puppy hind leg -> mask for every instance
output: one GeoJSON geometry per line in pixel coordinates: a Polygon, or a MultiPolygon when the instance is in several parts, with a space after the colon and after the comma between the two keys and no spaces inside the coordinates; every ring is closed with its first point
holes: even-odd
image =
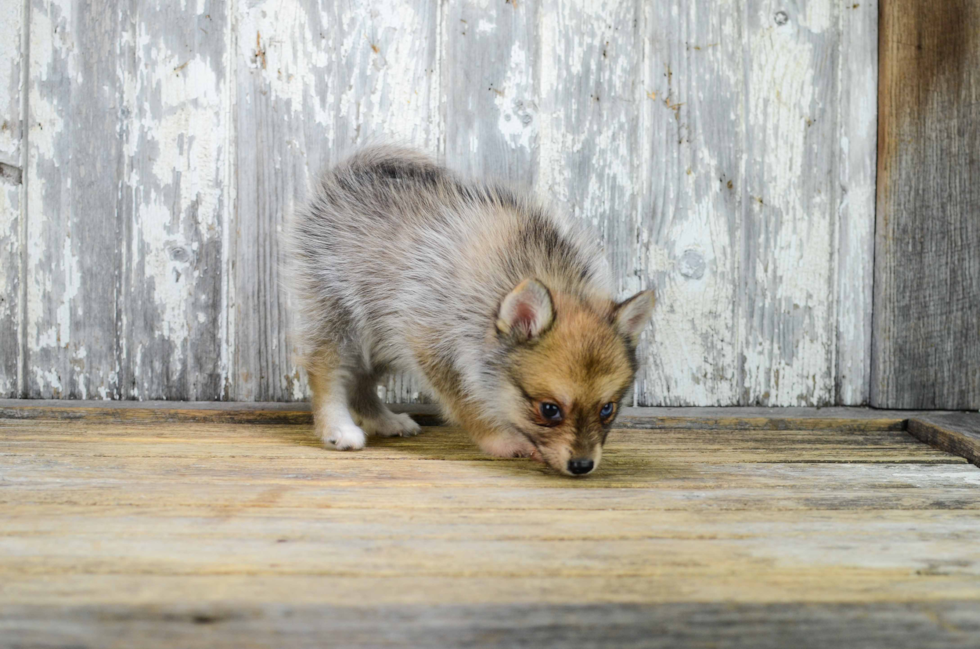
{"type": "Polygon", "coordinates": [[[312,407],[316,432],[325,443],[333,445],[337,450],[355,450],[362,449],[366,442],[366,434],[354,421],[349,410],[347,395],[348,374],[342,367],[339,356],[334,349],[321,349],[307,368],[313,399],[312,407]]]}
{"type": "Polygon", "coordinates": [[[348,387],[348,401],[353,418],[362,428],[366,434],[385,437],[404,436],[411,436],[420,432],[420,426],[405,413],[395,414],[382,402],[377,393],[377,389],[379,374],[374,372],[359,371],[352,374],[348,387]]]}

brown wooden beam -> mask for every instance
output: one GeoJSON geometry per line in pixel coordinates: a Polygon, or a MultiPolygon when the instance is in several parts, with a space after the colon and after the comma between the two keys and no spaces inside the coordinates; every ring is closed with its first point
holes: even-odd
{"type": "Polygon", "coordinates": [[[974,0],[881,0],[879,34],[879,135],[871,392],[871,405],[884,408],[947,409],[980,409],[980,160],[980,4],[974,0]]]}

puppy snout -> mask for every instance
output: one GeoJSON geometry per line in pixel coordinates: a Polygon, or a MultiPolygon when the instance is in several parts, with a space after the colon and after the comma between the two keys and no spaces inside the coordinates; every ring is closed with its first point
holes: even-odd
{"type": "Polygon", "coordinates": [[[595,465],[594,461],[589,458],[580,458],[578,459],[572,459],[568,461],[568,471],[574,475],[584,475],[589,473],[594,469],[595,465]]]}

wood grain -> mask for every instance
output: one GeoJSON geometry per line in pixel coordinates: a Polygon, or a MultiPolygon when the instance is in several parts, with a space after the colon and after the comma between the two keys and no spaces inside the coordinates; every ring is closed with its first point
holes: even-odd
{"type": "Polygon", "coordinates": [[[20,7],[11,7],[0,16],[0,398],[21,396],[22,382],[22,330],[23,302],[22,291],[23,253],[26,252],[24,231],[23,142],[23,88],[25,81],[25,36],[26,4],[20,7]]]}
{"type": "Polygon", "coordinates": [[[871,402],[875,407],[980,409],[980,258],[975,254],[980,241],[980,185],[976,182],[980,175],[980,5],[964,0],[935,5],[919,0],[882,0],[880,32],[879,136],[873,354],[871,402]]]}
{"type": "Polygon", "coordinates": [[[834,256],[838,201],[837,156],[822,144],[837,138],[837,72],[839,52],[838,3],[832,0],[807,0],[782,6],[767,0],[749,2],[746,9],[745,133],[746,172],[739,190],[741,199],[741,252],[738,302],[739,402],[744,405],[827,405],[835,402],[836,307],[834,297],[834,256]]]}
{"type": "Polygon", "coordinates": [[[442,92],[444,97],[445,125],[445,160],[456,169],[467,174],[487,176],[528,188],[532,186],[537,174],[537,154],[539,133],[537,88],[539,83],[538,18],[540,3],[536,0],[523,1],[475,0],[449,0],[444,3],[442,92]]]}
{"type": "Polygon", "coordinates": [[[253,606],[246,613],[218,605],[202,604],[98,607],[81,605],[60,608],[57,624],[51,624],[47,607],[13,606],[0,611],[0,627],[11,646],[39,645],[60,646],[69,642],[107,647],[154,646],[210,649],[220,647],[319,647],[323,637],[330,637],[333,646],[372,649],[378,646],[435,649],[478,646],[490,649],[524,646],[578,649],[614,646],[626,649],[668,649],[677,646],[768,649],[821,649],[845,641],[859,646],[922,649],[966,649],[974,646],[980,607],[975,601],[955,600],[924,604],[864,603],[779,603],[775,604],[679,603],[648,605],[544,605],[532,603],[488,606],[410,605],[357,608],[319,605],[253,606]]]}
{"type": "MultiPolygon", "coordinates": [[[[0,394],[8,396],[145,399],[304,400],[306,381],[292,360],[287,301],[280,276],[282,225],[323,167],[369,141],[396,141],[425,149],[465,174],[486,175],[530,189],[595,230],[612,265],[620,296],[653,287],[659,296],[654,325],[642,341],[636,404],[666,406],[863,404],[870,386],[871,186],[874,181],[875,4],[801,0],[789,4],[615,0],[377,0],[348,4],[313,0],[177,6],[66,2],[30,2],[28,94],[18,89],[17,12],[7,12],[0,25],[12,65],[0,72],[0,110],[30,118],[29,145],[18,150],[20,135],[0,129],[2,215],[0,394]],[[9,183],[20,168],[24,184],[9,183]]],[[[383,386],[388,402],[425,401],[413,379],[398,375],[383,386]]]]}
{"type": "MultiPolygon", "coordinates": [[[[311,421],[309,403],[170,402],[94,401],[28,400],[0,400],[0,419],[63,419],[96,421],[146,423],[157,422],[272,423],[307,423],[311,421]]],[[[616,427],[656,429],[664,428],[806,430],[904,430],[909,418],[927,414],[913,411],[885,411],[862,408],[827,408],[823,409],[746,407],[742,408],[627,408],[623,409],[616,421],[616,427]]],[[[406,412],[423,425],[436,425],[441,422],[438,407],[426,404],[394,404],[393,409],[398,412],[406,412]]]]}
{"type": "Polygon", "coordinates": [[[106,1],[87,3],[32,2],[30,7],[29,64],[29,122],[26,178],[27,200],[26,333],[24,395],[37,398],[119,398],[119,371],[122,361],[120,268],[125,253],[125,216],[128,197],[123,188],[125,166],[123,140],[124,93],[119,52],[132,16],[129,7],[106,1]]]}
{"type": "MultiPolygon", "coordinates": [[[[229,186],[230,127],[228,62],[231,43],[229,6],[221,0],[210,0],[203,12],[193,5],[176,5],[167,1],[141,3],[126,28],[130,37],[117,55],[124,95],[123,124],[125,167],[123,218],[127,241],[117,268],[107,269],[121,276],[118,396],[130,399],[218,399],[225,395],[227,377],[223,369],[226,297],[224,290],[232,190],[229,186]]],[[[103,270],[93,265],[87,272],[96,273],[103,270]]]]}
{"type": "Polygon", "coordinates": [[[0,419],[0,509],[0,647],[31,644],[121,646],[141,634],[183,646],[276,646],[322,642],[323,637],[354,646],[457,646],[461,641],[504,646],[518,636],[536,646],[595,646],[595,633],[639,646],[687,638],[699,646],[771,646],[765,638],[797,638],[818,647],[831,626],[845,638],[875,638],[891,646],[930,646],[974,632],[979,604],[976,545],[964,541],[980,532],[979,472],[961,459],[930,448],[900,430],[759,430],[645,429],[613,431],[599,473],[584,480],[565,479],[530,461],[486,458],[457,429],[430,426],[418,438],[375,440],[361,453],[324,450],[308,424],[172,423],[0,419]]]}
{"type": "Polygon", "coordinates": [[[843,405],[864,405],[869,403],[872,329],[877,128],[878,42],[878,0],[865,0],[861,2],[842,3],[839,10],[841,29],[839,61],[839,218],[836,255],[836,307],[837,315],[836,370],[836,403],[843,405]]]}
{"type": "Polygon", "coordinates": [[[744,152],[741,145],[743,76],[742,13],[739,2],[723,2],[709,10],[697,3],[676,1],[641,3],[645,53],[640,97],[642,157],[638,182],[640,209],[637,228],[636,267],[640,282],[650,282],[657,292],[658,305],[653,314],[653,325],[641,345],[643,362],[637,381],[638,405],[676,406],[693,405],[734,405],[738,403],[736,300],[738,269],[739,198],[744,152]]]}
{"type": "MultiPolygon", "coordinates": [[[[233,256],[234,272],[229,330],[228,386],[225,398],[240,400],[302,400],[307,393],[305,380],[292,360],[293,347],[287,335],[289,311],[280,270],[283,259],[279,239],[284,220],[307,195],[321,170],[358,147],[373,141],[403,141],[436,154],[439,139],[438,2],[426,0],[376,0],[354,3],[276,1],[240,4],[237,20],[237,155],[236,160],[237,210],[233,256]]],[[[400,383],[389,385],[392,400],[419,400],[418,388],[400,383]]]]}
{"type": "Polygon", "coordinates": [[[934,447],[964,458],[980,467],[980,413],[925,413],[909,420],[907,428],[910,434],[934,447]]]}

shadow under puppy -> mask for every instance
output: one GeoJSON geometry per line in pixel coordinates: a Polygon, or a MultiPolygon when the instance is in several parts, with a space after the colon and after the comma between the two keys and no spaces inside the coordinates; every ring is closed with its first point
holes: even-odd
{"type": "Polygon", "coordinates": [[[407,414],[393,414],[377,396],[377,385],[388,371],[411,371],[440,403],[447,417],[467,430],[484,452],[501,457],[533,457],[568,475],[585,475],[598,466],[607,435],[637,370],[635,347],[655,305],[652,291],[644,291],[620,303],[614,301],[606,265],[598,248],[569,222],[546,211],[527,196],[493,185],[465,181],[418,152],[390,147],[372,147],[357,154],[323,175],[312,200],[295,214],[288,236],[289,277],[298,312],[296,322],[301,362],[310,377],[316,431],[324,441],[342,450],[364,448],[367,435],[415,435],[420,429],[407,414]]]}

